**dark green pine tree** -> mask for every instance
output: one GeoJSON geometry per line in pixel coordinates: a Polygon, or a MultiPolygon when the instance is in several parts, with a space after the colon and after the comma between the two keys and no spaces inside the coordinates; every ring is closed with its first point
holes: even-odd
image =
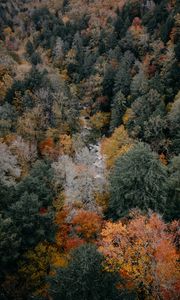
{"type": "Polygon", "coordinates": [[[114,92],[118,92],[120,89],[124,95],[127,96],[128,96],[129,92],[129,88],[131,83],[131,79],[130,70],[125,67],[121,67],[117,73],[115,78],[114,91],[114,92]]]}
{"type": "Polygon", "coordinates": [[[21,239],[21,251],[25,252],[29,247],[33,247],[39,242],[45,240],[49,240],[53,239],[53,216],[51,211],[49,210],[42,209],[42,203],[40,199],[39,199],[37,195],[32,193],[30,195],[26,190],[21,196],[18,201],[11,205],[9,210],[11,216],[12,214],[13,221],[16,226],[18,230],[19,235],[21,239]]]}
{"type": "Polygon", "coordinates": [[[167,194],[167,170],[165,166],[161,164],[155,153],[151,151],[149,147],[142,143],[136,145],[128,152],[116,160],[115,166],[110,175],[110,190],[109,213],[110,216],[116,219],[124,216],[128,213],[130,209],[137,208],[147,212],[148,208],[158,212],[164,213],[166,204],[167,194]]]}
{"type": "Polygon", "coordinates": [[[35,50],[33,45],[31,41],[29,40],[28,39],[26,46],[26,51],[29,56],[31,56],[34,52],[35,50]]]}
{"type": "MultiPolygon", "coordinates": [[[[39,242],[43,240],[52,240],[54,237],[53,212],[52,205],[52,201],[55,194],[52,187],[51,183],[52,175],[52,170],[48,164],[44,162],[37,162],[30,173],[25,179],[15,186],[15,190],[11,192],[11,202],[9,199],[9,207],[6,207],[6,215],[10,217],[18,230],[18,235],[21,240],[21,252],[23,252],[30,247],[34,246],[39,242]]],[[[4,198],[7,193],[8,192],[4,191],[4,198]]]]}
{"type": "Polygon", "coordinates": [[[111,115],[110,128],[110,132],[113,132],[115,128],[119,126],[121,124],[123,115],[126,110],[127,106],[127,100],[121,91],[119,91],[115,96],[113,100],[113,101],[111,109],[111,115]]]}
{"type": "Polygon", "coordinates": [[[43,207],[47,208],[48,206],[52,204],[52,201],[55,195],[55,192],[54,192],[52,187],[53,171],[48,162],[42,161],[37,161],[30,172],[30,174],[26,177],[16,186],[15,193],[14,198],[15,196],[15,201],[18,201],[21,196],[22,196],[25,191],[29,194],[33,194],[37,195],[43,207]]]}
{"type": "Polygon", "coordinates": [[[121,13],[119,12],[118,11],[117,17],[114,23],[114,29],[117,35],[118,40],[119,39],[123,37],[125,33],[125,31],[123,31],[124,27],[123,28],[124,24],[121,13]]]}
{"type": "Polygon", "coordinates": [[[179,156],[175,156],[172,160],[169,166],[169,177],[168,184],[169,190],[167,204],[166,219],[169,221],[176,219],[176,220],[180,219],[180,154],[179,156]]]}
{"type": "Polygon", "coordinates": [[[115,75],[115,71],[112,67],[111,65],[108,65],[105,71],[103,82],[103,94],[107,96],[111,99],[111,98],[113,94],[114,79],[115,75]]]}
{"type": "Polygon", "coordinates": [[[123,57],[120,62],[120,66],[118,72],[116,73],[114,87],[114,92],[116,93],[121,90],[124,95],[127,97],[130,91],[130,86],[132,77],[131,74],[131,67],[135,60],[135,58],[133,54],[129,51],[126,51],[123,57]]]}
{"type": "MultiPolygon", "coordinates": [[[[160,94],[155,90],[151,89],[148,93],[136,99],[133,103],[131,107],[133,112],[134,117],[128,122],[127,126],[129,130],[130,135],[143,139],[145,138],[145,134],[144,134],[146,130],[149,131],[151,127],[152,119],[153,119],[155,124],[160,124],[154,120],[154,119],[158,117],[162,119],[165,114],[165,105],[163,100],[160,94]]],[[[154,139],[154,134],[152,131],[152,136],[154,139]]],[[[150,132],[149,134],[149,138],[151,136],[150,132]]],[[[147,141],[150,142],[150,140],[147,141]]]]}
{"type": "Polygon", "coordinates": [[[106,300],[127,299],[125,294],[122,297],[115,287],[119,280],[117,275],[103,271],[102,262],[103,264],[103,259],[102,255],[98,252],[95,246],[90,244],[86,244],[81,246],[72,252],[71,260],[66,268],[58,269],[55,276],[51,277],[50,282],[50,294],[53,300],[57,300],[61,299],[66,300],[106,300]]]}
{"type": "Polygon", "coordinates": [[[0,282],[5,275],[5,274],[13,269],[13,266],[20,254],[20,250],[21,238],[20,239],[18,230],[13,221],[10,217],[4,216],[0,213],[0,270],[1,268],[0,280],[0,282]]]}
{"type": "Polygon", "coordinates": [[[179,93],[178,93],[173,104],[172,105],[171,109],[167,116],[167,119],[169,131],[169,137],[171,141],[170,148],[171,153],[177,155],[180,153],[180,97],[179,93]]]}

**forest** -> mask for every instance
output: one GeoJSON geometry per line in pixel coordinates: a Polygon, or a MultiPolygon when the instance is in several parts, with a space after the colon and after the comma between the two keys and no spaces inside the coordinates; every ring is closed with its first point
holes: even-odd
{"type": "Polygon", "coordinates": [[[0,0],[0,270],[0,300],[180,300],[180,102],[180,0],[0,0]]]}

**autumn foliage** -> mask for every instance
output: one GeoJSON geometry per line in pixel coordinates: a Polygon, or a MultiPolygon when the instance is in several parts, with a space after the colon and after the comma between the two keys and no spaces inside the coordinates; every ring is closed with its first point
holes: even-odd
{"type": "Polygon", "coordinates": [[[122,276],[125,280],[126,288],[136,290],[139,295],[146,299],[178,299],[179,287],[179,278],[178,261],[179,257],[174,242],[173,234],[168,231],[168,227],[158,215],[152,212],[148,217],[137,212],[133,212],[129,220],[114,222],[108,221],[101,234],[102,238],[99,249],[104,255],[106,259],[105,268],[108,272],[118,271],[120,276],[122,276]]]}
{"type": "Polygon", "coordinates": [[[110,137],[106,138],[102,141],[101,148],[101,150],[104,156],[105,156],[105,160],[107,168],[109,169],[113,167],[115,162],[117,158],[125,153],[130,150],[133,145],[133,141],[128,135],[128,134],[123,125],[121,125],[121,126],[115,129],[114,133],[110,137]]]}
{"type": "Polygon", "coordinates": [[[69,216],[70,212],[69,208],[64,207],[61,211],[57,213],[56,218],[56,224],[58,225],[58,229],[56,235],[56,242],[59,248],[63,251],[67,252],[81,245],[86,242],[96,242],[100,234],[101,229],[103,224],[102,218],[95,212],[87,211],[80,209],[76,212],[74,216],[69,216]]]}
{"type": "Polygon", "coordinates": [[[48,300],[178,300],[180,293],[180,275],[178,267],[180,243],[180,154],[180,90],[180,0],[0,0],[0,271],[0,300],[25,300],[29,299],[48,300]]]}
{"type": "Polygon", "coordinates": [[[100,216],[95,212],[86,211],[84,210],[80,210],[76,216],[72,219],[72,224],[77,235],[81,236],[87,241],[92,241],[96,239],[100,232],[102,225],[102,220],[100,216]]]}
{"type": "Polygon", "coordinates": [[[44,156],[46,156],[52,158],[56,158],[60,155],[65,154],[72,154],[73,151],[72,146],[72,140],[69,134],[61,134],[57,136],[56,140],[51,136],[49,136],[43,140],[39,143],[39,147],[40,153],[44,156]]]}

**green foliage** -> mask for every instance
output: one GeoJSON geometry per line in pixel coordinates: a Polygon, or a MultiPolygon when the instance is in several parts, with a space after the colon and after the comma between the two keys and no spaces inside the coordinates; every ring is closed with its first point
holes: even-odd
{"type": "Polygon", "coordinates": [[[148,79],[142,69],[140,69],[138,73],[133,77],[133,81],[132,79],[130,90],[131,88],[131,95],[135,98],[137,98],[145,94],[149,91],[149,84],[148,79]]]}
{"type": "Polygon", "coordinates": [[[5,274],[5,272],[13,269],[13,265],[19,256],[21,254],[19,253],[20,249],[21,239],[20,239],[18,230],[13,221],[10,217],[4,217],[4,216],[0,214],[0,266],[1,270],[0,281],[5,274]]]}
{"type": "Polygon", "coordinates": [[[14,191],[14,187],[13,186],[9,187],[8,187],[1,182],[0,183],[0,211],[3,212],[3,211],[7,211],[7,210],[10,205],[12,201],[12,195],[14,191]]]}
{"type": "Polygon", "coordinates": [[[102,265],[103,261],[102,255],[97,251],[95,246],[88,244],[86,244],[73,251],[69,264],[66,268],[58,269],[57,274],[53,277],[52,275],[51,282],[50,293],[54,300],[62,299],[67,300],[81,299],[82,300],[103,300],[122,299],[115,287],[118,282],[116,275],[106,273],[103,269],[102,265]]]}
{"type": "Polygon", "coordinates": [[[50,84],[47,78],[47,73],[45,70],[43,71],[42,72],[37,70],[36,67],[32,67],[32,68],[23,81],[17,80],[15,80],[12,86],[8,91],[5,99],[7,102],[12,103],[16,91],[21,92],[21,95],[24,95],[26,90],[34,91],[45,86],[48,87],[50,84]]]}
{"type": "Polygon", "coordinates": [[[149,209],[159,212],[164,213],[166,204],[167,192],[167,170],[165,166],[158,160],[156,155],[151,151],[149,147],[141,143],[139,143],[122,156],[116,161],[115,166],[110,175],[110,191],[109,214],[114,218],[119,218],[127,214],[130,209],[134,208],[138,208],[146,211],[149,209]]]}
{"type": "Polygon", "coordinates": [[[35,52],[31,55],[30,60],[32,64],[32,65],[36,65],[42,62],[41,58],[38,52],[35,52]]]}
{"type": "Polygon", "coordinates": [[[110,130],[111,132],[122,123],[122,119],[123,115],[125,112],[127,108],[128,103],[127,99],[126,99],[121,91],[118,91],[113,100],[112,106],[111,109],[111,113],[110,130]]]}
{"type": "Polygon", "coordinates": [[[179,156],[175,156],[170,163],[169,168],[169,178],[168,182],[169,192],[167,202],[167,208],[166,217],[168,221],[176,219],[177,221],[180,217],[180,200],[179,202],[180,196],[180,154],[179,156]]]}
{"type": "Polygon", "coordinates": [[[47,163],[44,161],[37,161],[27,177],[24,178],[20,183],[16,185],[15,194],[16,199],[18,200],[21,195],[25,192],[29,194],[33,194],[37,195],[37,196],[41,202],[42,206],[47,207],[52,204],[53,196],[54,198],[55,194],[53,190],[52,182],[53,176],[53,172],[51,168],[49,163],[47,163]]]}
{"type": "Polygon", "coordinates": [[[19,235],[22,239],[21,244],[21,248],[23,251],[29,248],[35,246],[39,242],[45,239],[49,240],[52,236],[53,231],[52,216],[52,212],[48,211],[41,215],[41,210],[42,204],[40,200],[37,195],[32,193],[30,194],[26,191],[21,195],[20,199],[10,206],[9,211],[10,215],[11,215],[18,230],[19,235]],[[48,231],[51,226],[51,232],[48,231]]]}
{"type": "Polygon", "coordinates": [[[170,69],[165,75],[162,79],[165,87],[165,94],[168,101],[172,101],[175,95],[178,93],[180,85],[180,67],[176,60],[175,62],[171,64],[170,69]]]}
{"type": "Polygon", "coordinates": [[[130,119],[127,125],[129,130],[129,133],[134,136],[143,139],[148,142],[150,142],[154,139],[159,138],[159,132],[161,133],[163,130],[163,117],[165,114],[165,105],[163,100],[160,94],[155,90],[150,90],[148,93],[136,99],[133,103],[131,107],[134,115],[132,119],[130,119]]]}
{"type": "Polygon", "coordinates": [[[169,39],[169,35],[171,31],[174,24],[174,20],[173,20],[172,16],[169,16],[166,21],[166,23],[162,26],[161,31],[161,37],[163,42],[166,43],[169,39]]]}
{"type": "Polygon", "coordinates": [[[122,93],[126,96],[128,96],[130,89],[131,79],[130,68],[131,68],[133,63],[134,63],[135,58],[133,54],[129,51],[126,51],[124,55],[124,56],[120,62],[120,67],[116,74],[115,78],[114,91],[117,92],[121,90],[122,93]]]}
{"type": "Polygon", "coordinates": [[[29,56],[31,56],[34,52],[34,47],[31,41],[29,39],[26,45],[26,51],[29,56]]]}
{"type": "Polygon", "coordinates": [[[0,105],[0,113],[1,117],[0,122],[0,136],[3,137],[12,132],[15,130],[15,126],[17,118],[17,114],[13,106],[8,103],[4,103],[1,107],[0,105]]]}
{"type": "Polygon", "coordinates": [[[36,29],[39,33],[39,35],[35,38],[34,42],[36,46],[40,45],[45,48],[47,49],[52,47],[55,42],[57,36],[64,36],[66,29],[62,21],[53,14],[46,8],[44,7],[45,8],[37,9],[33,12],[32,19],[36,29]]]}
{"type": "Polygon", "coordinates": [[[103,91],[104,95],[106,95],[111,98],[113,94],[113,88],[114,82],[115,70],[110,66],[108,66],[105,72],[103,82],[103,91]]]}
{"type": "Polygon", "coordinates": [[[170,111],[167,116],[167,121],[169,129],[169,136],[171,141],[170,150],[172,154],[178,155],[180,152],[180,93],[178,93],[178,94],[175,98],[175,99],[174,103],[173,103],[170,111]]]}
{"type": "Polygon", "coordinates": [[[153,29],[154,31],[158,26],[159,25],[163,23],[167,20],[168,16],[167,4],[167,0],[163,0],[165,1],[158,1],[160,2],[156,5],[154,10],[150,10],[148,13],[143,16],[143,23],[146,27],[147,26],[149,32],[152,33],[153,33],[153,29]]]}
{"type": "Polygon", "coordinates": [[[28,176],[8,192],[7,190],[3,185],[1,192],[1,204],[6,218],[10,218],[17,229],[17,233],[18,237],[21,241],[20,248],[22,252],[29,248],[34,246],[40,241],[47,239],[48,240],[53,240],[54,234],[53,215],[52,206],[52,202],[54,195],[53,189],[51,185],[52,175],[52,171],[48,165],[44,162],[37,162],[36,164],[28,176]],[[49,227],[51,229],[49,232],[49,227]]]}
{"type": "MultiPolygon", "coordinates": [[[[178,92],[180,84],[180,44],[179,25],[180,1],[157,0],[141,1],[125,1],[121,8],[121,1],[115,0],[111,2],[107,0],[83,1],[79,0],[49,1],[37,1],[33,4],[28,0],[0,0],[0,7],[0,102],[0,139],[0,167],[1,171],[0,190],[0,265],[1,269],[0,284],[0,298],[16,300],[33,299],[94,300],[137,299],[134,295],[115,289],[119,284],[115,273],[107,273],[104,269],[104,260],[93,245],[84,245],[72,253],[68,266],[56,270],[51,274],[49,292],[45,282],[45,274],[48,274],[51,254],[37,245],[49,245],[59,253],[59,249],[54,240],[54,204],[58,211],[62,203],[69,204],[67,218],[64,222],[67,231],[66,220],[70,228],[72,218],[83,205],[100,213],[98,205],[94,206],[94,198],[103,194],[95,195],[103,188],[102,183],[109,174],[110,192],[110,201],[108,192],[105,198],[109,200],[109,208],[107,216],[116,219],[123,217],[133,208],[139,208],[147,212],[149,208],[160,213],[169,221],[179,218],[179,192],[180,176],[179,172],[180,130],[180,105],[178,92]],[[93,150],[87,168],[82,162],[84,145],[93,150]],[[33,144],[39,151],[32,160],[28,150],[33,144]],[[57,170],[62,174],[54,176],[50,164],[56,165],[58,161],[57,170]],[[44,289],[39,296],[29,294],[39,287],[44,289]],[[104,173],[104,160],[111,169],[115,162],[114,169],[108,170],[104,173]],[[63,189],[61,176],[67,182],[63,189]],[[51,159],[50,163],[45,161],[47,155],[51,159]],[[77,149],[81,159],[77,161],[77,149]],[[102,173],[96,173],[100,166],[102,173]],[[97,148],[89,143],[98,144],[97,148]],[[149,145],[139,143],[141,140],[149,145]],[[64,155],[67,149],[69,156],[64,155]]],[[[84,229],[84,236],[89,232],[84,229]]],[[[72,243],[76,242],[69,236],[72,243]]],[[[132,269],[136,268],[133,262],[132,269]]]]}

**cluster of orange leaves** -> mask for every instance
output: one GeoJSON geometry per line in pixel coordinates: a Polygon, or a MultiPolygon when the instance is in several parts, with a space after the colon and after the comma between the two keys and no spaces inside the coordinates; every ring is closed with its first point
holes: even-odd
{"type": "Polygon", "coordinates": [[[69,219],[68,218],[70,212],[69,208],[65,207],[57,213],[56,217],[55,222],[58,226],[56,237],[56,242],[58,246],[62,251],[67,252],[77,247],[86,242],[91,242],[95,243],[100,235],[101,230],[103,223],[102,218],[95,212],[88,211],[81,209],[77,210],[77,213],[69,219]]]}
{"type": "Polygon", "coordinates": [[[56,158],[60,155],[65,154],[72,154],[73,151],[72,142],[71,136],[67,134],[60,134],[57,141],[55,142],[53,138],[54,137],[48,137],[41,141],[39,145],[40,153],[44,156],[48,156],[52,158],[56,158]]]}
{"type": "MultiPolygon", "coordinates": [[[[180,291],[180,273],[178,267],[178,262],[179,256],[174,242],[177,235],[177,230],[174,230],[174,232],[170,231],[168,227],[158,215],[154,213],[149,216],[142,215],[138,212],[135,212],[131,219],[124,222],[120,221],[113,223],[109,220],[101,233],[102,239],[99,249],[104,255],[106,259],[105,268],[109,272],[118,271],[121,277],[125,279],[126,288],[135,290],[140,293],[142,291],[146,295],[146,299],[164,299],[168,300],[173,299],[178,299],[178,295],[180,291]]],[[[173,225],[177,229],[178,225],[176,221],[173,225]]]]}

